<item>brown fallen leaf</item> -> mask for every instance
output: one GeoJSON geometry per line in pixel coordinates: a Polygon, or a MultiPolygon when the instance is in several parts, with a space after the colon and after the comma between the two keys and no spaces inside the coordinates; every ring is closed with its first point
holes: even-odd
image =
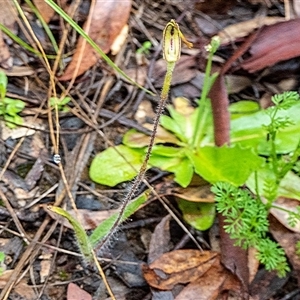
{"type": "Polygon", "coordinates": [[[300,29],[300,19],[296,19],[294,20],[288,21],[265,27],[259,33],[250,48],[251,57],[245,60],[241,65],[242,68],[252,73],[273,65],[278,62],[290,59],[296,57],[300,55],[300,41],[297,37],[300,29]]]}
{"type": "MultiPolygon", "coordinates": [[[[196,64],[196,60],[195,56],[183,55],[182,55],[179,60],[176,64],[173,74],[172,79],[172,85],[175,85],[184,83],[188,82],[196,76],[197,72],[196,67],[195,69],[196,64]]],[[[153,73],[153,77],[155,85],[155,87],[162,87],[166,70],[166,64],[165,60],[161,59],[155,63],[155,65],[153,73]]]]}
{"type": "Polygon", "coordinates": [[[34,5],[35,5],[45,22],[48,23],[51,19],[54,16],[55,12],[45,1],[35,0],[33,0],[34,5]]]}
{"type": "Polygon", "coordinates": [[[144,277],[150,286],[162,290],[171,290],[176,284],[193,282],[200,277],[210,269],[218,255],[217,253],[212,251],[186,250],[176,250],[171,252],[165,253],[148,266],[146,265],[143,266],[144,277]]]}
{"type": "MultiPolygon", "coordinates": [[[[125,135],[124,143],[133,147],[140,147],[149,146],[150,136],[138,131],[134,132],[135,131],[132,131],[125,135]]],[[[157,133],[155,139],[155,144],[160,143],[168,143],[177,145],[181,142],[172,134],[161,126],[158,126],[157,131],[157,133]]],[[[154,125],[147,123],[142,126],[146,128],[147,129],[152,130],[154,125]]]]}
{"type": "Polygon", "coordinates": [[[300,241],[300,233],[296,233],[289,230],[284,226],[275,218],[271,216],[270,215],[269,221],[270,219],[270,231],[275,239],[281,246],[284,250],[288,258],[298,282],[299,287],[300,285],[300,258],[298,254],[297,253],[296,247],[296,243],[300,241]]]}
{"type": "MultiPolygon", "coordinates": [[[[187,285],[176,297],[175,300],[197,299],[198,300],[208,300],[221,299],[217,297],[223,293],[223,292],[227,290],[234,291],[236,295],[230,295],[235,297],[230,299],[247,299],[242,297],[243,294],[240,282],[231,274],[220,264],[220,260],[216,259],[210,269],[206,272],[204,276],[200,277],[196,280],[187,285]]],[[[225,297],[222,298],[225,299],[225,297]]]]}
{"type": "Polygon", "coordinates": [[[171,193],[182,199],[184,199],[188,201],[206,203],[214,203],[214,195],[210,190],[211,187],[208,185],[199,187],[188,186],[187,188],[176,187],[172,190],[175,192],[171,193]]]}
{"type": "Polygon", "coordinates": [[[79,287],[75,284],[74,283],[70,283],[68,286],[67,293],[67,300],[92,300],[92,296],[88,293],[79,287]]]}
{"type": "MultiPolygon", "coordinates": [[[[22,297],[21,298],[21,299],[28,300],[32,300],[36,299],[37,296],[36,296],[34,291],[32,287],[28,285],[26,280],[25,279],[21,279],[21,281],[17,283],[14,287],[13,291],[22,297]]],[[[11,276],[14,270],[6,270],[0,277],[0,289],[3,289],[6,284],[8,280],[11,276]]]]}
{"type": "Polygon", "coordinates": [[[148,259],[148,263],[152,262],[158,258],[164,253],[168,252],[170,249],[171,245],[170,224],[171,217],[172,216],[168,215],[163,218],[155,228],[150,241],[148,259]]]}
{"type": "Polygon", "coordinates": [[[218,33],[218,37],[219,36],[221,40],[221,44],[227,44],[231,42],[231,41],[235,41],[248,35],[256,29],[261,27],[265,25],[270,25],[285,21],[285,18],[281,17],[259,17],[253,19],[242,22],[237,23],[228,26],[218,33]]]}
{"type": "MultiPolygon", "coordinates": [[[[15,21],[15,15],[17,15],[17,12],[14,13],[11,11],[16,10],[12,2],[13,1],[6,0],[1,1],[0,19],[0,23],[6,27],[11,31],[16,34],[15,21]]],[[[9,49],[4,40],[5,35],[0,30],[0,64],[4,69],[8,69],[12,67],[13,63],[13,60],[10,55],[9,49]]]]}
{"type": "MultiPolygon", "coordinates": [[[[106,1],[96,0],[95,7],[90,11],[91,17],[91,24],[88,29],[86,23],[83,28],[102,50],[105,54],[109,52],[114,41],[120,33],[122,29],[127,23],[129,17],[131,6],[131,0],[125,0],[121,1],[115,0],[108,0],[106,1]]],[[[99,58],[99,56],[95,51],[90,44],[89,44],[81,37],[80,37],[77,44],[76,49],[71,62],[67,67],[63,75],[59,77],[59,80],[64,81],[69,80],[75,76],[76,77],[82,74],[95,64],[99,58]],[[73,73],[77,70],[76,74],[73,73]]]]}
{"type": "MultiPolygon", "coordinates": [[[[229,9],[235,5],[237,1],[235,0],[225,0],[227,1],[221,0],[217,0],[203,1],[197,0],[199,1],[195,1],[195,8],[198,10],[202,11],[203,13],[210,14],[225,14],[229,9]]],[[[185,2],[187,1],[182,1],[185,2]]]]}

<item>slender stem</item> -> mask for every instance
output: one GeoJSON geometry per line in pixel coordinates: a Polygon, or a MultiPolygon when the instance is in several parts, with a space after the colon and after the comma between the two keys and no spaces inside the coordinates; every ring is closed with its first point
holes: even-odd
{"type": "Polygon", "coordinates": [[[172,78],[172,74],[175,67],[176,62],[167,62],[167,69],[161,94],[160,99],[154,121],[152,133],[150,137],[149,147],[148,148],[143,162],[139,172],[130,190],[127,194],[121,206],[118,216],[111,229],[109,233],[108,233],[97,247],[99,249],[107,242],[114,233],[122,221],[123,219],[123,215],[125,211],[126,207],[130,201],[134,198],[135,194],[143,180],[145,175],[152,150],[161,114],[163,113],[168,96],[171,84],[172,78]]]}
{"type": "Polygon", "coordinates": [[[212,63],[213,52],[209,52],[209,55],[206,67],[204,80],[203,87],[200,100],[198,101],[198,105],[199,107],[197,116],[196,120],[196,124],[193,136],[192,143],[192,144],[194,148],[198,148],[199,146],[200,141],[204,134],[204,128],[209,112],[209,101],[207,98],[209,92],[212,85],[216,78],[215,74],[211,75],[212,63]]]}

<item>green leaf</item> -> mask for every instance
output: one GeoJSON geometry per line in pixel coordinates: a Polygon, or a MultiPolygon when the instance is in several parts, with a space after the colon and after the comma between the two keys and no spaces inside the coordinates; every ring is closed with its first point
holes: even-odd
{"type": "Polygon", "coordinates": [[[254,101],[249,101],[245,100],[243,101],[239,101],[230,105],[229,108],[229,110],[231,114],[231,119],[238,119],[236,118],[242,117],[246,115],[252,114],[260,110],[260,107],[258,103],[254,101]]]}
{"type": "Polygon", "coordinates": [[[7,98],[5,98],[5,102],[7,103],[6,109],[6,113],[11,115],[12,116],[13,116],[20,112],[24,109],[25,105],[24,101],[18,100],[7,98]]]}
{"type": "MultiPolygon", "coordinates": [[[[112,230],[115,222],[118,217],[118,213],[115,213],[109,218],[102,222],[93,232],[89,238],[89,241],[93,248],[94,247],[101,241],[101,239],[104,237],[112,230]]],[[[140,196],[134,200],[131,201],[126,207],[123,215],[121,219],[121,222],[125,220],[138,210],[141,205],[146,202],[147,198],[145,193],[140,196]]]]}
{"type": "Polygon", "coordinates": [[[12,129],[16,128],[16,125],[21,125],[23,121],[21,117],[17,115],[11,116],[7,114],[4,115],[4,119],[6,122],[6,126],[12,129]]]}
{"type": "Polygon", "coordinates": [[[192,113],[188,114],[180,113],[182,112],[178,111],[171,106],[168,106],[168,110],[171,116],[171,117],[163,115],[161,117],[160,121],[162,126],[168,130],[172,132],[182,141],[186,143],[187,143],[192,139],[193,133],[195,129],[196,124],[196,120],[198,109],[195,109],[192,113]]]}
{"type": "Polygon", "coordinates": [[[179,198],[178,201],[178,205],[183,214],[183,217],[186,222],[198,230],[204,231],[205,230],[209,229],[213,224],[215,217],[215,204],[213,203],[203,203],[187,201],[179,198]]]}
{"type": "MultiPolygon", "coordinates": [[[[167,171],[174,173],[175,177],[174,179],[177,183],[183,187],[187,187],[191,181],[193,176],[194,170],[193,166],[189,159],[185,156],[182,150],[180,155],[180,150],[177,150],[177,156],[169,156],[159,155],[153,152],[149,160],[149,165],[157,167],[162,170],[167,171]]],[[[167,148],[172,148],[170,147],[164,147],[167,148]]]]}
{"type": "Polygon", "coordinates": [[[92,251],[92,247],[86,232],[79,222],[65,210],[59,207],[53,206],[48,206],[48,209],[61,216],[65,218],[69,221],[72,226],[75,233],[76,239],[78,243],[80,251],[88,262],[91,262],[93,258],[92,251]]]}
{"type": "Polygon", "coordinates": [[[3,263],[5,259],[5,253],[2,251],[0,251],[0,263],[3,263]]]}
{"type": "Polygon", "coordinates": [[[7,76],[6,76],[5,72],[1,71],[0,72],[0,99],[4,99],[4,98],[6,94],[6,90],[8,82],[7,76]]]}
{"type": "Polygon", "coordinates": [[[154,147],[153,145],[152,154],[154,154],[169,157],[180,157],[184,156],[185,151],[184,148],[172,147],[161,145],[155,145],[154,147]]]}
{"type": "Polygon", "coordinates": [[[174,181],[178,183],[181,186],[185,188],[186,187],[190,184],[193,177],[194,172],[194,168],[190,160],[186,157],[182,158],[179,164],[173,166],[168,169],[169,171],[174,173],[175,176],[174,181]]]}
{"type": "MultiPolygon", "coordinates": [[[[300,193],[299,189],[300,183],[300,178],[290,170],[280,182],[279,187],[277,192],[278,196],[286,197],[286,198],[298,200],[300,201],[300,193]]],[[[274,174],[269,165],[265,165],[258,169],[256,174],[258,183],[258,191],[260,196],[265,196],[265,190],[266,182],[272,178],[275,180],[274,174]]],[[[255,174],[251,174],[251,175],[246,182],[246,184],[251,191],[255,194],[257,193],[255,182],[255,174]]]]}
{"type": "MultiPolygon", "coordinates": [[[[270,123],[270,118],[265,111],[261,111],[232,120],[231,125],[231,140],[232,144],[238,143],[245,147],[251,147],[257,149],[258,153],[264,155],[270,155],[270,145],[266,139],[267,131],[265,127],[270,123]]],[[[276,150],[278,154],[291,152],[295,150],[298,144],[299,140],[300,124],[300,103],[296,103],[291,107],[285,110],[279,110],[276,117],[283,118],[287,118],[294,123],[293,124],[279,131],[276,135],[276,150]]]]}
{"type": "Polygon", "coordinates": [[[114,186],[122,182],[130,180],[134,178],[141,167],[144,155],[144,149],[132,149],[128,147],[123,145],[118,146],[109,148],[100,153],[96,155],[92,162],[90,167],[89,174],[92,180],[98,183],[110,186],[114,186]]]}
{"type": "MultiPolygon", "coordinates": [[[[148,146],[150,141],[150,136],[140,132],[134,129],[130,129],[132,130],[127,131],[124,136],[123,139],[123,143],[127,146],[133,148],[140,148],[148,146]]],[[[161,143],[181,144],[180,143],[180,142],[176,137],[175,135],[169,132],[163,128],[159,126],[157,130],[157,132],[154,143],[156,144],[161,143]]]]}
{"type": "Polygon", "coordinates": [[[226,146],[220,147],[210,147],[208,146],[200,148],[196,153],[187,151],[187,154],[194,166],[195,172],[211,183],[219,181],[227,182],[237,186],[244,184],[251,173],[255,170],[265,161],[252,151],[252,149],[244,149],[237,145],[230,147],[226,146]]]}

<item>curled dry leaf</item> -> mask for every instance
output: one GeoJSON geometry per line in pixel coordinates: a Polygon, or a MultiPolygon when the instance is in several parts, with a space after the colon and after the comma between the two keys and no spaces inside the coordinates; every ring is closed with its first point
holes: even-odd
{"type": "Polygon", "coordinates": [[[175,192],[171,193],[178,197],[184,199],[188,201],[196,202],[209,203],[214,203],[214,195],[210,190],[211,187],[208,185],[205,186],[197,187],[190,186],[186,188],[177,187],[172,190],[175,192]]]}
{"type": "Polygon", "coordinates": [[[191,299],[204,300],[225,299],[223,292],[228,291],[234,292],[234,296],[232,293],[232,298],[228,299],[248,299],[243,297],[242,298],[242,290],[241,285],[234,275],[229,273],[220,263],[219,259],[216,259],[210,269],[206,272],[204,276],[200,277],[196,280],[187,285],[177,296],[174,300],[182,300],[191,299]],[[219,298],[222,294],[224,297],[219,298]]]}
{"type": "MultiPolygon", "coordinates": [[[[127,23],[129,17],[131,6],[131,0],[124,0],[120,1],[116,0],[110,0],[106,1],[96,0],[94,9],[90,11],[91,17],[91,25],[87,30],[87,26],[85,23],[84,29],[103,51],[105,53],[109,52],[114,41],[120,33],[122,29],[127,23]]],[[[95,64],[99,58],[99,56],[89,43],[88,44],[81,36],[78,41],[74,55],[71,62],[66,69],[64,74],[58,80],[64,81],[69,80],[74,77],[74,73],[77,68],[77,65],[80,64],[76,76],[78,76],[82,74],[95,64]]]]}
{"type": "Polygon", "coordinates": [[[152,262],[164,253],[169,251],[171,246],[170,224],[171,217],[172,216],[168,215],[163,218],[155,228],[155,229],[152,235],[149,247],[148,263],[152,262]]]}
{"type": "Polygon", "coordinates": [[[171,290],[176,284],[193,282],[207,272],[213,264],[216,259],[218,259],[218,254],[212,251],[186,250],[176,250],[171,252],[165,253],[148,266],[144,265],[143,267],[144,277],[150,286],[163,290],[171,290]],[[164,273],[162,276],[158,275],[155,270],[160,274],[164,273]]]}
{"type": "Polygon", "coordinates": [[[300,56],[300,42],[298,35],[300,28],[300,19],[296,19],[289,21],[283,22],[263,28],[255,40],[250,49],[250,53],[252,56],[241,64],[242,68],[252,73],[273,65],[278,62],[290,59],[295,57],[300,56]]]}
{"type": "Polygon", "coordinates": [[[300,237],[300,233],[296,233],[289,230],[284,226],[275,218],[271,216],[269,219],[270,221],[270,231],[275,239],[280,245],[284,250],[288,258],[290,263],[292,266],[293,271],[296,276],[298,283],[299,287],[300,285],[300,258],[297,252],[296,245],[298,241],[299,243],[300,237]]]}
{"type": "Polygon", "coordinates": [[[270,25],[285,21],[285,18],[279,17],[258,17],[260,18],[255,18],[250,20],[238,23],[231,25],[228,26],[218,33],[218,37],[219,36],[221,40],[221,44],[227,44],[231,42],[231,41],[235,41],[248,35],[256,29],[261,27],[265,25],[270,25]]]}

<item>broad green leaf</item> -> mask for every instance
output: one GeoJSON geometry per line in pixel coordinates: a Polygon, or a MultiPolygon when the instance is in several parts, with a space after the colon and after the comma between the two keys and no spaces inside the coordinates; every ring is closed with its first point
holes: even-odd
{"type": "Polygon", "coordinates": [[[152,154],[154,154],[169,157],[181,157],[185,155],[185,151],[184,148],[175,147],[171,147],[162,145],[155,145],[154,147],[153,145],[152,154]]]}
{"type": "Polygon", "coordinates": [[[187,152],[187,154],[190,158],[195,168],[195,172],[201,176],[210,183],[214,183],[220,181],[228,182],[236,186],[242,185],[253,171],[259,168],[259,166],[265,161],[261,158],[250,149],[244,149],[237,145],[231,147],[226,146],[220,147],[210,147],[208,146],[200,148],[197,153],[191,152],[187,152]]]}
{"type": "MultiPolygon", "coordinates": [[[[93,248],[94,247],[101,241],[101,239],[104,237],[111,231],[114,225],[114,224],[118,217],[118,213],[116,213],[106,220],[101,223],[93,232],[89,237],[89,241],[93,248]]],[[[145,193],[133,200],[126,206],[124,213],[121,219],[121,222],[125,220],[138,210],[141,205],[146,202],[147,198],[146,193],[145,193]]]]}
{"type": "Polygon", "coordinates": [[[194,168],[190,160],[186,157],[184,158],[182,158],[181,162],[177,165],[169,168],[169,171],[174,173],[175,177],[174,179],[179,185],[183,187],[187,187],[190,184],[193,177],[194,172],[194,168]]]}
{"type": "Polygon", "coordinates": [[[185,135],[183,134],[181,129],[179,125],[175,120],[168,116],[164,115],[163,114],[160,118],[160,122],[163,127],[168,130],[174,133],[181,141],[186,142],[187,142],[185,135]]]}
{"type": "Polygon", "coordinates": [[[186,115],[180,112],[179,112],[171,106],[169,106],[168,109],[169,112],[174,121],[178,124],[180,132],[187,140],[191,139],[194,131],[195,126],[196,108],[192,114],[186,115]]]}
{"type": "MultiPolygon", "coordinates": [[[[174,133],[179,139],[187,144],[191,142],[192,138],[196,125],[196,119],[199,108],[195,109],[191,114],[185,114],[175,109],[170,105],[168,108],[171,117],[165,115],[161,116],[161,125],[168,130],[174,133]]],[[[207,124],[205,125],[207,129],[207,133],[209,133],[212,137],[212,120],[211,115],[207,120],[207,124]]]]}
{"type": "MultiPolygon", "coordinates": [[[[300,177],[291,171],[286,174],[286,175],[280,182],[278,190],[278,196],[280,196],[292,199],[299,200],[300,202],[300,193],[299,189],[300,183],[300,177]]],[[[264,190],[266,181],[272,179],[273,177],[275,181],[274,173],[267,164],[257,170],[258,191],[261,196],[266,195],[264,190]]],[[[255,182],[255,174],[251,174],[251,175],[246,182],[246,184],[255,195],[257,192],[255,182]]]]}
{"type": "MultiPolygon", "coordinates": [[[[126,146],[134,148],[141,148],[149,145],[150,140],[150,136],[140,132],[134,129],[130,129],[132,130],[127,131],[124,136],[123,138],[123,142],[126,146]]],[[[156,144],[161,143],[169,143],[177,145],[181,143],[180,142],[176,137],[175,135],[166,130],[160,126],[159,126],[157,130],[157,132],[154,143],[156,144]]]]}
{"type": "Polygon", "coordinates": [[[23,122],[22,118],[20,116],[16,115],[10,116],[12,115],[4,114],[4,119],[6,122],[6,126],[12,129],[16,128],[16,124],[19,125],[21,125],[23,122]]]}
{"type": "Polygon", "coordinates": [[[72,226],[75,233],[76,239],[78,243],[80,251],[84,257],[88,262],[92,261],[93,257],[92,250],[92,246],[86,233],[86,232],[79,222],[65,210],[59,207],[53,206],[48,206],[47,208],[51,211],[65,218],[69,221],[72,226]]]}
{"type": "Polygon", "coordinates": [[[114,186],[120,183],[125,181],[132,180],[137,174],[142,164],[143,159],[144,155],[144,149],[132,149],[128,147],[123,145],[119,145],[114,148],[112,147],[107,149],[100,153],[96,155],[91,164],[89,172],[90,178],[97,183],[109,186],[114,186]]]}
{"type": "MultiPolygon", "coordinates": [[[[270,119],[266,112],[261,110],[261,111],[231,121],[231,140],[232,144],[238,143],[246,147],[252,147],[257,149],[258,153],[264,155],[269,155],[270,151],[269,144],[266,139],[267,132],[264,127],[270,123],[270,119]]],[[[299,141],[300,123],[300,103],[298,103],[286,110],[280,110],[277,116],[283,118],[287,117],[294,123],[286,128],[278,132],[276,136],[276,147],[277,153],[288,153],[294,151],[299,141]]]]}
{"type": "Polygon", "coordinates": [[[198,230],[204,231],[205,230],[209,229],[213,224],[215,217],[215,204],[213,203],[203,203],[187,201],[179,198],[177,198],[178,201],[178,205],[183,214],[183,217],[186,222],[198,230]]]}
{"type": "Polygon", "coordinates": [[[246,115],[252,114],[260,110],[260,107],[258,103],[254,101],[249,101],[245,100],[243,101],[239,101],[230,105],[229,108],[229,110],[231,114],[231,119],[238,119],[236,118],[242,117],[246,115]]]}
{"type": "MultiPolygon", "coordinates": [[[[183,187],[187,187],[191,181],[193,176],[194,170],[193,166],[189,159],[185,156],[184,157],[183,152],[181,155],[173,156],[165,156],[152,153],[149,162],[150,165],[153,166],[160,168],[161,170],[168,171],[174,173],[175,177],[174,180],[183,187]]],[[[178,153],[179,154],[180,154],[180,149],[178,153]]]]}
{"type": "Polygon", "coordinates": [[[13,116],[20,112],[24,109],[25,105],[24,101],[7,98],[5,99],[8,100],[6,99],[12,100],[7,104],[6,109],[6,113],[11,115],[12,116],[13,116]]]}

